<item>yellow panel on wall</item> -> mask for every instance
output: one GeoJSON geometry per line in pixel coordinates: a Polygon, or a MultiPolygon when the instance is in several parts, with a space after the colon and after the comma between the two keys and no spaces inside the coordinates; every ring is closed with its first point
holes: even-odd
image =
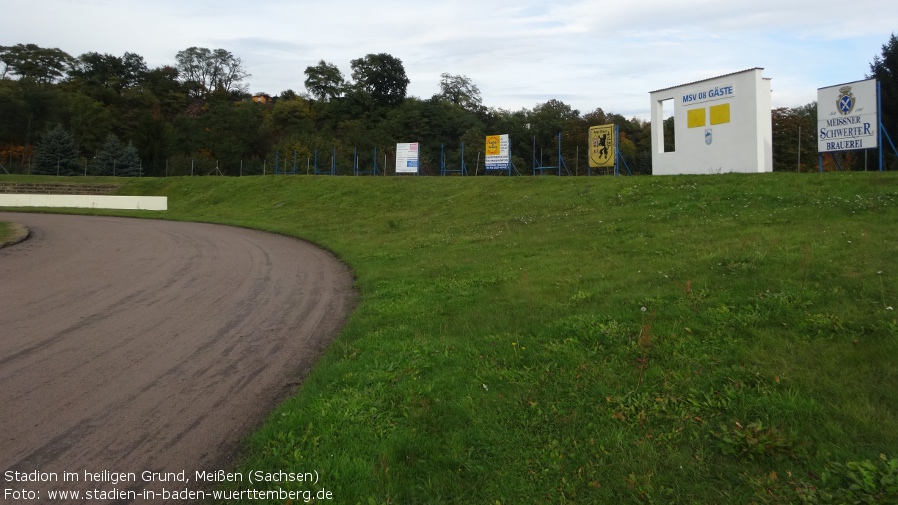
{"type": "Polygon", "coordinates": [[[706,108],[699,108],[697,109],[692,109],[687,111],[687,124],[688,128],[693,128],[705,126],[706,115],[705,114],[706,108]]]}
{"type": "Polygon", "coordinates": [[[730,103],[725,103],[719,105],[711,106],[710,111],[711,125],[724,124],[730,122],[730,103]]]}

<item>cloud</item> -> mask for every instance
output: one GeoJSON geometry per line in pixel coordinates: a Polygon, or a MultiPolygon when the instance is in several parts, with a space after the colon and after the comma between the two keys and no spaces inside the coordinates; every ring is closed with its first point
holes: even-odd
{"type": "Polygon", "coordinates": [[[468,0],[450,2],[329,0],[236,2],[229,0],[153,0],[33,0],[4,6],[5,29],[0,34],[0,45],[29,43],[58,48],[75,55],[90,51],[124,54],[125,50],[143,55],[150,67],[174,63],[177,52],[192,46],[227,49],[242,60],[250,74],[250,91],[276,93],[289,89],[301,92],[305,68],[322,60],[336,64],[348,77],[351,60],[372,53],[386,52],[402,60],[410,79],[409,94],[426,98],[437,92],[441,72],[466,75],[479,86],[485,105],[514,110],[556,98],[583,112],[601,108],[627,115],[648,116],[648,91],[760,66],[772,81],[774,106],[799,106],[815,100],[816,88],[863,78],[898,22],[898,11],[884,8],[881,1],[857,0],[847,4],[841,1],[719,0],[646,0],[638,2],[559,1],[555,0],[496,3],[468,0]]]}

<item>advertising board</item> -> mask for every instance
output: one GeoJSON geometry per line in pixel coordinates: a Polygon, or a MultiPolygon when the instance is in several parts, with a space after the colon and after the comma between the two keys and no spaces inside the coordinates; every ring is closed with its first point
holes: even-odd
{"type": "Polygon", "coordinates": [[[878,147],[878,104],[876,79],[870,79],[818,89],[818,128],[817,133],[819,153],[834,152],[878,147]]]}
{"type": "Polygon", "coordinates": [[[398,143],[396,149],[396,173],[408,173],[417,174],[419,169],[419,143],[398,143]]]}

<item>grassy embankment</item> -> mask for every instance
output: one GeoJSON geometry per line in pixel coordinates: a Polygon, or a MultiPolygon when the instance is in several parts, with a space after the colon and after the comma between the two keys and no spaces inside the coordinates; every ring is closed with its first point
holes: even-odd
{"type": "Polygon", "coordinates": [[[318,471],[321,482],[280,487],[332,491],[338,503],[788,503],[807,499],[822,503],[867,499],[882,502],[898,499],[898,259],[898,174],[856,173],[617,178],[383,178],[279,177],[150,179],[129,181],[120,194],[168,195],[170,211],[153,216],[248,226],[306,238],[334,251],[355,270],[362,301],[345,329],[294,398],[286,402],[251,439],[242,470],[318,471]]]}
{"type": "Polygon", "coordinates": [[[0,244],[4,243],[11,235],[11,229],[9,223],[0,221],[0,244]]]}

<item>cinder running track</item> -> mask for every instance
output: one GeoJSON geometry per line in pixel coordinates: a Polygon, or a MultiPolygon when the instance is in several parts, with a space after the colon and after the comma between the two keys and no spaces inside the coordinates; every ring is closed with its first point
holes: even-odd
{"type": "MultiPolygon", "coordinates": [[[[32,233],[26,241],[0,250],[0,488],[38,491],[42,502],[49,501],[48,490],[144,491],[157,489],[210,489],[210,484],[195,481],[195,471],[229,470],[242,438],[254,430],[278,402],[294,390],[317,357],[337,334],[355,302],[351,271],[331,254],[300,240],[256,231],[215,225],[106,217],[0,213],[0,220],[24,224],[32,233]],[[143,472],[183,472],[191,482],[144,482],[143,472]],[[57,482],[9,481],[9,471],[35,476],[35,470],[57,482]],[[137,481],[121,481],[103,472],[134,473],[137,481]],[[78,482],[63,482],[65,472],[75,472],[78,482]],[[89,482],[86,473],[100,474],[101,482],[89,482]]],[[[136,500],[112,498],[108,503],[144,502],[139,493],[136,500]]],[[[1,497],[0,504],[22,502],[1,497]]]]}

